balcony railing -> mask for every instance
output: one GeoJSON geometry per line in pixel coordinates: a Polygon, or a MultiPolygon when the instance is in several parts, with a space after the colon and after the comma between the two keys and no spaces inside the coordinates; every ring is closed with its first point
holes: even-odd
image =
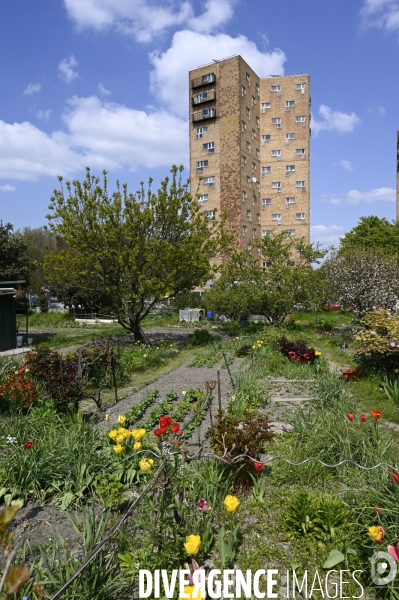
{"type": "Polygon", "coordinates": [[[192,97],[192,104],[195,105],[210,101],[214,101],[216,98],[216,94],[215,90],[209,90],[209,91],[198,94],[192,97]]]}
{"type": "Polygon", "coordinates": [[[214,108],[210,108],[208,109],[204,109],[201,111],[194,112],[192,116],[192,121],[195,122],[202,121],[208,119],[215,118],[216,116],[216,109],[214,108]]]}
{"type": "Polygon", "coordinates": [[[210,73],[201,77],[191,80],[191,87],[194,88],[207,85],[216,81],[216,77],[214,73],[210,73]]]}

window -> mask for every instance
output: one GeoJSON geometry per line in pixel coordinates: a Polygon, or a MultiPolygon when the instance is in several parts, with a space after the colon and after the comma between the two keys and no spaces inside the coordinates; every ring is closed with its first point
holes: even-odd
{"type": "Polygon", "coordinates": [[[245,166],[246,164],[246,157],[244,156],[242,156],[242,166],[245,166]]]}
{"type": "Polygon", "coordinates": [[[247,192],[243,190],[242,191],[242,201],[245,201],[247,196],[247,192]]]}
{"type": "Polygon", "coordinates": [[[216,211],[214,210],[207,210],[209,211],[204,211],[204,215],[210,220],[215,220],[216,211]]]}
{"type": "Polygon", "coordinates": [[[246,122],[244,121],[242,121],[241,127],[243,132],[244,131],[246,130],[246,122]]]}
{"type": "Polygon", "coordinates": [[[215,187],[215,177],[213,176],[209,176],[211,177],[205,177],[202,182],[210,187],[215,187]]]}
{"type": "Polygon", "coordinates": [[[266,112],[266,110],[271,108],[271,103],[269,102],[262,102],[261,105],[261,112],[264,113],[266,112]]]}
{"type": "Polygon", "coordinates": [[[241,91],[242,92],[242,96],[244,96],[246,93],[246,88],[243,84],[242,86],[241,91]]]}
{"type": "Polygon", "coordinates": [[[210,118],[216,116],[216,111],[214,107],[211,108],[203,109],[202,114],[203,117],[206,118],[210,118]]]}
{"type": "Polygon", "coordinates": [[[296,121],[297,123],[301,123],[303,127],[304,125],[305,127],[305,116],[296,116],[296,121]]]}
{"type": "Polygon", "coordinates": [[[287,133],[286,132],[285,137],[286,142],[288,142],[290,140],[295,139],[295,133],[287,133]]]}
{"type": "Polygon", "coordinates": [[[296,90],[300,90],[303,94],[305,91],[305,83],[297,83],[299,84],[295,84],[295,88],[296,90]]]}
{"type": "Polygon", "coordinates": [[[242,226],[242,231],[243,235],[246,235],[247,231],[247,226],[245,225],[242,226]]]}
{"type": "Polygon", "coordinates": [[[274,189],[278,189],[276,190],[281,191],[281,182],[272,182],[272,188],[274,189]]]}
{"type": "Polygon", "coordinates": [[[260,92],[259,84],[256,84],[256,90],[258,97],[260,92]]]}
{"type": "Polygon", "coordinates": [[[248,243],[247,245],[247,249],[249,252],[252,248],[252,247],[251,243],[248,243]]]}
{"type": "Polygon", "coordinates": [[[260,222],[261,216],[258,212],[256,216],[257,220],[257,223],[260,224],[260,222]]]}
{"type": "Polygon", "coordinates": [[[251,210],[247,210],[247,217],[250,221],[251,219],[251,210]]]}
{"type": "Polygon", "coordinates": [[[272,235],[272,230],[262,230],[262,237],[264,237],[272,235]]]}
{"type": "Polygon", "coordinates": [[[198,199],[198,203],[202,205],[204,202],[208,201],[209,197],[208,194],[205,194],[201,195],[198,199]]]}
{"type": "Polygon", "coordinates": [[[208,129],[208,127],[206,126],[202,127],[200,127],[196,129],[196,138],[198,139],[202,138],[204,133],[207,133],[208,129]]]}
{"type": "Polygon", "coordinates": [[[288,109],[291,108],[295,106],[295,101],[293,100],[287,100],[289,101],[285,101],[285,106],[286,110],[290,110],[288,109]]]}
{"type": "Polygon", "coordinates": [[[250,76],[248,72],[246,72],[246,81],[247,79],[249,86],[250,84],[250,76]]]}
{"type": "Polygon", "coordinates": [[[251,177],[249,176],[247,176],[247,184],[249,184],[250,186],[251,182],[251,177]]]}
{"type": "Polygon", "coordinates": [[[295,229],[288,229],[286,230],[287,236],[289,236],[295,235],[295,229]]]}
{"type": "Polygon", "coordinates": [[[262,177],[263,177],[267,174],[271,172],[271,167],[269,166],[262,166],[262,177]]]}
{"type": "Polygon", "coordinates": [[[205,83],[210,83],[215,81],[215,74],[213,73],[208,73],[210,74],[203,75],[202,78],[202,82],[205,83]]]}
{"type": "Polygon", "coordinates": [[[289,208],[290,205],[295,203],[295,198],[293,197],[287,197],[286,200],[286,208],[289,208]]]}
{"type": "Polygon", "coordinates": [[[250,119],[250,108],[246,107],[246,114],[250,119]]]}
{"type": "Polygon", "coordinates": [[[271,88],[271,92],[274,92],[278,94],[279,96],[281,93],[281,86],[279,85],[272,85],[271,88]]]}
{"type": "Polygon", "coordinates": [[[256,116],[256,121],[258,129],[260,126],[260,120],[258,116],[256,116]]]}
{"type": "Polygon", "coordinates": [[[291,261],[287,261],[286,265],[289,266],[294,267],[296,263],[294,262],[296,261],[289,260],[291,261]]]}
{"type": "Polygon", "coordinates": [[[268,205],[271,205],[272,201],[271,198],[262,198],[262,208],[264,208],[268,205]]]}
{"type": "Polygon", "coordinates": [[[277,221],[280,223],[281,221],[281,214],[272,214],[272,220],[277,221]]]}
{"type": "Polygon", "coordinates": [[[263,134],[261,137],[261,141],[263,146],[266,142],[271,140],[271,135],[269,134],[263,134]]]}
{"type": "Polygon", "coordinates": [[[306,186],[305,181],[296,181],[296,186],[297,188],[301,188],[305,189],[306,186]]]}
{"type": "Polygon", "coordinates": [[[260,155],[260,150],[258,149],[256,149],[256,155],[259,159],[260,155]]]}
{"type": "Polygon", "coordinates": [[[203,145],[203,149],[208,151],[210,153],[214,153],[215,149],[215,144],[214,142],[210,142],[208,143],[204,143],[203,145]]]}
{"type": "Polygon", "coordinates": [[[193,99],[194,104],[197,104],[202,102],[206,100],[208,96],[208,92],[203,92],[194,96],[193,99]]]}
{"type": "Polygon", "coordinates": [[[291,172],[295,172],[295,165],[286,165],[286,175],[287,175],[291,172]]]}
{"type": "Polygon", "coordinates": [[[255,205],[256,201],[256,197],[254,194],[252,197],[252,204],[255,205]]]}
{"type": "Polygon", "coordinates": [[[304,221],[305,219],[305,213],[296,213],[296,218],[297,220],[301,220],[304,221]]]}
{"type": "Polygon", "coordinates": [[[279,128],[281,127],[281,118],[272,118],[271,121],[272,125],[276,125],[278,129],[279,128]]]}
{"type": "Polygon", "coordinates": [[[271,156],[273,157],[277,157],[279,160],[281,157],[281,151],[279,150],[272,150],[271,152],[271,156]]]}
{"type": "Polygon", "coordinates": [[[203,169],[208,166],[208,160],[203,160],[205,161],[199,161],[196,163],[197,167],[197,172],[203,172],[203,169]]]}
{"type": "Polygon", "coordinates": [[[256,168],[256,163],[252,162],[252,171],[255,172],[256,168]]]}
{"type": "Polygon", "coordinates": [[[257,231],[256,228],[253,228],[252,231],[252,237],[255,238],[256,236],[257,231]]]}
{"type": "Polygon", "coordinates": [[[253,107],[256,103],[256,99],[255,96],[252,95],[251,100],[252,105],[253,107]]]}
{"type": "Polygon", "coordinates": [[[252,129],[252,139],[255,139],[256,137],[256,130],[254,129],[252,129]]]}
{"type": "Polygon", "coordinates": [[[267,268],[271,267],[271,262],[269,261],[262,261],[262,266],[263,268],[267,268]]]}
{"type": "Polygon", "coordinates": [[[303,149],[299,148],[301,149],[296,149],[296,155],[301,156],[304,158],[305,158],[305,149],[303,149]]]}
{"type": "Polygon", "coordinates": [[[250,151],[250,148],[251,146],[249,141],[247,141],[246,144],[247,150],[250,151]]]}

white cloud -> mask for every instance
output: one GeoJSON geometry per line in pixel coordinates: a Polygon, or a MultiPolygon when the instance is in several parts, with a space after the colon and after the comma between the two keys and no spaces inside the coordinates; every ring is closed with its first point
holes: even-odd
{"type": "Polygon", "coordinates": [[[329,106],[324,105],[320,105],[319,114],[323,120],[317,121],[313,116],[311,125],[312,133],[316,136],[322,131],[335,131],[341,134],[351,132],[354,130],[355,126],[360,123],[360,118],[353,112],[349,114],[337,110],[333,111],[329,106]]]}
{"type": "Polygon", "coordinates": [[[340,239],[344,234],[344,228],[340,226],[334,225],[315,225],[310,228],[311,233],[311,237],[313,241],[317,241],[324,245],[338,244],[340,239]]]}
{"type": "Polygon", "coordinates": [[[78,63],[73,55],[69,57],[64,59],[60,62],[58,66],[59,75],[67,84],[71,83],[74,79],[78,77],[78,73],[74,69],[78,64],[78,63]]]}
{"type": "Polygon", "coordinates": [[[339,162],[339,163],[342,167],[344,169],[349,171],[353,171],[353,167],[350,161],[348,160],[344,160],[344,159],[339,162]]]}
{"type": "Polygon", "coordinates": [[[13,192],[17,189],[15,187],[8,184],[4,184],[6,185],[0,185],[0,192],[2,193],[13,192]]]}
{"type": "Polygon", "coordinates": [[[334,205],[338,205],[344,202],[351,204],[358,204],[362,202],[370,203],[377,202],[396,202],[396,190],[392,188],[382,187],[381,188],[377,188],[367,191],[350,190],[345,197],[332,197],[328,202],[334,205]]]}
{"type": "Polygon", "coordinates": [[[38,119],[42,119],[46,121],[48,120],[52,111],[52,109],[45,110],[41,110],[41,109],[37,111],[36,116],[38,119]]]}
{"type": "Polygon", "coordinates": [[[378,106],[378,111],[381,116],[387,115],[386,114],[386,109],[382,106],[378,106]]]}
{"type": "Polygon", "coordinates": [[[232,7],[234,0],[206,0],[204,12],[196,17],[191,2],[186,0],[64,0],[65,7],[70,18],[75,21],[79,28],[92,28],[96,30],[105,30],[112,27],[126,34],[134,35],[139,42],[149,42],[154,36],[163,32],[169,28],[187,26],[201,31],[208,26],[212,30],[220,26],[232,17],[232,7]]]}
{"type": "Polygon", "coordinates": [[[79,98],[75,96],[68,103],[68,108],[64,115],[67,132],[57,131],[48,134],[28,122],[10,124],[0,120],[0,178],[37,181],[40,177],[62,175],[71,176],[81,171],[88,164],[95,169],[114,169],[127,168],[135,171],[141,166],[150,168],[170,167],[172,163],[188,163],[188,135],[187,122],[159,109],[150,114],[115,103],[102,103],[97,97],[79,98]]]}
{"type": "Polygon", "coordinates": [[[211,35],[185,30],[174,34],[170,48],[164,52],[157,51],[150,54],[150,59],[154,67],[150,75],[151,88],[158,99],[166,103],[172,111],[180,115],[187,116],[188,106],[187,72],[195,68],[200,64],[212,63],[212,59],[220,59],[236,54],[240,54],[260,77],[272,74],[283,74],[286,57],[283,51],[279,49],[269,52],[261,52],[254,43],[244,36],[240,35],[234,38],[225,34],[211,35]]]}
{"type": "Polygon", "coordinates": [[[41,91],[42,87],[40,83],[30,83],[23,92],[23,95],[30,95],[34,93],[37,93],[41,91]]]}
{"type": "Polygon", "coordinates": [[[395,31],[399,32],[399,4],[398,0],[363,0],[363,5],[360,12],[363,20],[363,25],[370,27],[377,27],[385,30],[389,32],[395,31]]]}
{"type": "Polygon", "coordinates": [[[110,95],[112,92],[109,90],[100,82],[98,85],[98,88],[101,95],[106,96],[110,95]]]}

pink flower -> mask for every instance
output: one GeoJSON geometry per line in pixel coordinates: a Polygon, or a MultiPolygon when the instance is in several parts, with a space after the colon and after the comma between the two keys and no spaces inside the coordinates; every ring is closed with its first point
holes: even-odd
{"type": "Polygon", "coordinates": [[[399,562],[399,542],[396,546],[388,545],[388,548],[387,548],[390,555],[398,562],[399,562]]]}
{"type": "Polygon", "coordinates": [[[347,416],[350,421],[353,421],[355,419],[355,415],[352,413],[347,413],[347,416]]]}
{"type": "Polygon", "coordinates": [[[390,346],[393,348],[396,347],[396,343],[394,342],[390,342],[390,346]]]}
{"type": "Polygon", "coordinates": [[[201,584],[203,575],[204,576],[206,582],[207,578],[205,575],[205,571],[204,567],[200,567],[197,562],[193,559],[192,560],[192,566],[193,570],[192,574],[191,571],[190,567],[188,563],[184,563],[184,566],[186,570],[190,571],[190,573],[188,576],[188,580],[190,581],[190,585],[194,585],[193,576],[194,572],[198,570],[202,572],[198,575],[198,583],[201,584]]]}
{"type": "Polygon", "coordinates": [[[370,334],[372,335],[376,335],[376,331],[371,331],[370,334]]]}
{"type": "Polygon", "coordinates": [[[205,499],[202,498],[198,500],[197,506],[197,510],[198,510],[201,512],[206,512],[210,510],[211,510],[211,506],[209,505],[205,499]]]}

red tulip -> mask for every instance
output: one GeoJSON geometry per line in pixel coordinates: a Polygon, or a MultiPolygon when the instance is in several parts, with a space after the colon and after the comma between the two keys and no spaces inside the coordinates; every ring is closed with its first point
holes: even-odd
{"type": "Polygon", "coordinates": [[[210,510],[211,510],[211,506],[207,503],[207,501],[202,498],[198,500],[197,506],[197,510],[198,510],[201,512],[206,512],[210,510]]]}
{"type": "Polygon", "coordinates": [[[154,435],[158,436],[166,433],[166,427],[162,427],[154,430],[154,435]]]}
{"type": "Polygon", "coordinates": [[[33,442],[30,438],[24,445],[23,443],[23,447],[26,449],[28,449],[32,447],[33,443],[33,442]]]}
{"type": "Polygon", "coordinates": [[[173,423],[170,425],[170,429],[173,434],[174,434],[178,433],[180,428],[180,424],[178,423],[173,423]]]}
{"type": "Polygon", "coordinates": [[[262,462],[258,461],[257,460],[254,464],[254,466],[255,470],[260,471],[262,470],[264,466],[262,462]]]}
{"type": "Polygon", "coordinates": [[[172,423],[172,417],[168,416],[166,418],[166,424],[169,425],[172,423]]]}
{"type": "Polygon", "coordinates": [[[399,484],[399,472],[395,471],[392,474],[392,478],[395,483],[398,484],[399,484]]]}
{"type": "Polygon", "coordinates": [[[366,414],[365,416],[363,413],[360,417],[360,419],[362,422],[366,422],[367,420],[366,414]]]}
{"type": "Polygon", "coordinates": [[[167,423],[167,417],[165,416],[161,416],[159,419],[159,424],[161,428],[166,427],[167,423]]]}
{"type": "Polygon", "coordinates": [[[374,419],[378,420],[382,415],[382,412],[379,410],[372,410],[371,413],[374,419]]]}
{"type": "Polygon", "coordinates": [[[352,413],[347,413],[347,416],[350,421],[353,421],[355,419],[355,415],[352,413]]]}

